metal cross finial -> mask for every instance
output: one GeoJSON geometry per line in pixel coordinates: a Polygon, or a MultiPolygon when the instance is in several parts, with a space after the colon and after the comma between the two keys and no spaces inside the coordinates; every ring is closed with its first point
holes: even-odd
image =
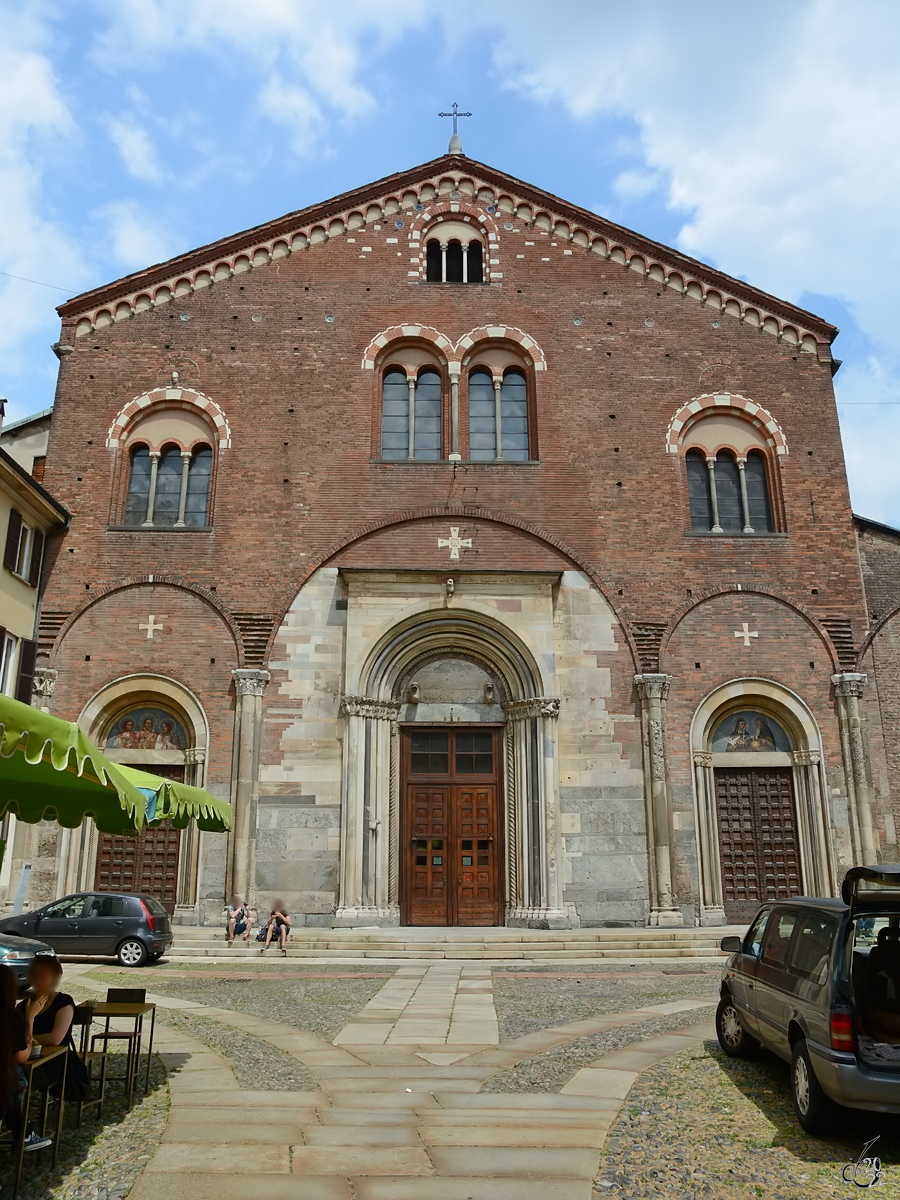
{"type": "Polygon", "coordinates": [[[443,118],[448,117],[452,118],[453,126],[453,131],[448,150],[449,153],[462,154],[462,145],[458,133],[458,118],[463,117],[470,117],[474,114],[470,112],[459,112],[457,101],[452,104],[452,111],[439,113],[439,117],[443,118]]]}

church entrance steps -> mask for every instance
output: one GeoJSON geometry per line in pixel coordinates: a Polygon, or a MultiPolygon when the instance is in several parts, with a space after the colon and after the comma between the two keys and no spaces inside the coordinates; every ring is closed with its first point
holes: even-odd
{"type": "MultiPolygon", "coordinates": [[[[721,958],[720,938],[728,933],[744,933],[744,927],[718,927],[714,928],[646,928],[578,930],[444,929],[401,928],[386,930],[296,930],[287,945],[287,959],[346,958],[413,960],[519,960],[554,961],[589,959],[721,958]]],[[[262,955],[258,943],[237,941],[229,949],[221,931],[209,928],[180,926],[175,928],[175,942],[166,959],[213,958],[262,961],[281,960],[281,953],[274,946],[262,955]]]]}

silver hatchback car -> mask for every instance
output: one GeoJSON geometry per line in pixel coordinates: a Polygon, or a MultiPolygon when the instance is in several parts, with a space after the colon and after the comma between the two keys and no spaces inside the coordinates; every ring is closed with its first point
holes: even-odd
{"type": "Polygon", "coordinates": [[[842,1106],[900,1115],[900,865],[852,868],[844,878],[841,900],[799,897],[783,902],[771,902],[761,909],[745,937],[723,937],[720,948],[730,953],[723,975],[716,1021],[718,1040],[726,1055],[750,1058],[761,1044],[791,1064],[792,1095],[799,1124],[809,1133],[833,1132],[842,1106]]]}

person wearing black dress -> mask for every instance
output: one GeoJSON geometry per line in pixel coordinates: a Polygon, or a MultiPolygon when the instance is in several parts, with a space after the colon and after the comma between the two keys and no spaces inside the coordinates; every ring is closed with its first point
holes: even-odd
{"type": "MultiPolygon", "coordinates": [[[[18,992],[16,977],[8,966],[0,964],[0,1117],[12,1133],[16,1143],[21,1135],[23,1126],[22,1097],[25,1081],[20,1065],[28,1061],[32,1046],[31,1021],[36,1011],[40,1011],[45,1002],[36,1000],[31,1003],[31,1012],[22,1013],[16,1007],[18,992]]],[[[52,1139],[44,1137],[32,1130],[26,1137],[24,1147],[25,1151],[42,1149],[52,1144],[52,1139]]]]}
{"type": "MultiPolygon", "coordinates": [[[[71,1045],[71,1028],[75,1013],[75,1001],[71,996],[57,990],[64,970],[56,957],[45,955],[34,957],[29,970],[29,981],[32,997],[19,1003],[18,1010],[28,1021],[29,1006],[34,1006],[31,1022],[31,1033],[34,1043],[45,1046],[71,1045]]],[[[42,1091],[53,1087],[62,1079],[64,1057],[60,1056],[35,1075],[35,1083],[42,1091]]]]}

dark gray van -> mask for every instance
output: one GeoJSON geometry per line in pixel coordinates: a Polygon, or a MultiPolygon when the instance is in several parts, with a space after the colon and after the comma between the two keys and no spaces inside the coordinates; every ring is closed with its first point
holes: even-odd
{"type": "Polygon", "coordinates": [[[900,865],[852,868],[844,878],[841,900],[800,897],[763,906],[744,938],[723,937],[720,948],[731,954],[724,970],[716,1019],[717,1036],[724,1053],[736,1057],[751,1057],[761,1044],[791,1064],[791,1084],[796,1115],[801,1126],[810,1133],[832,1132],[839,1118],[839,1106],[900,1114],[900,865]]]}

